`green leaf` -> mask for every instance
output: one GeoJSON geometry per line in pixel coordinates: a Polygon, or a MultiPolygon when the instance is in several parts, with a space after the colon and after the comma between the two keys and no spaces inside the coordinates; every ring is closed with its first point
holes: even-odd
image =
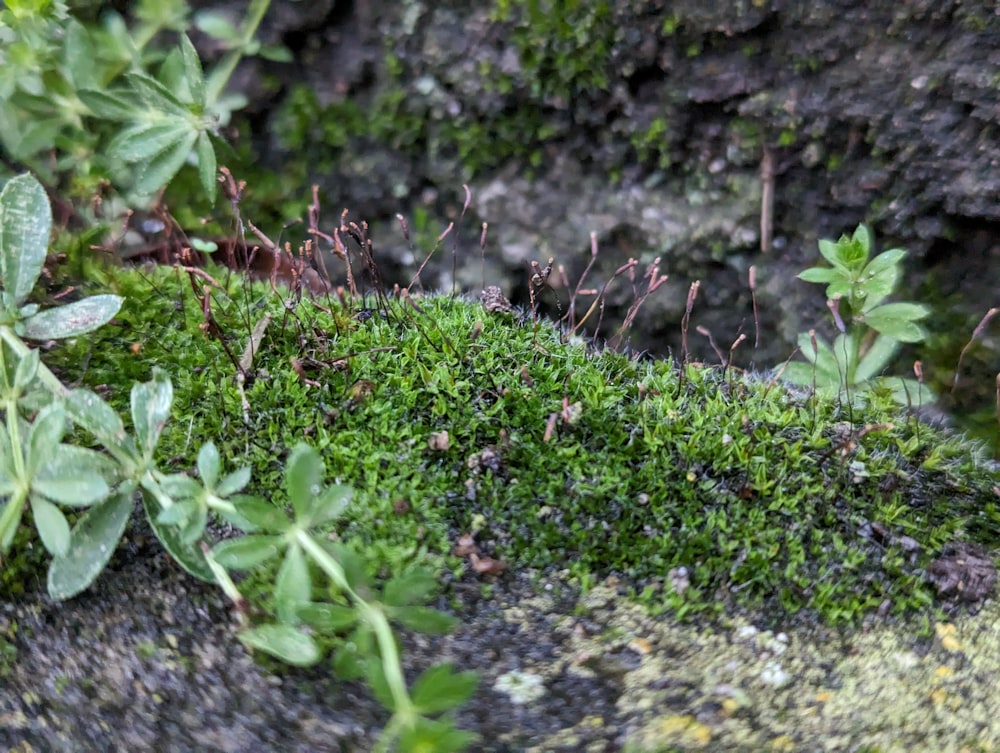
{"type": "Polygon", "coordinates": [[[160,542],[182,568],[195,577],[206,582],[214,582],[215,578],[210,567],[198,542],[185,541],[181,530],[174,526],[158,523],[157,518],[162,508],[148,489],[142,488],[144,508],[150,525],[160,542]]]}
{"type": "Polygon", "coordinates": [[[64,72],[75,90],[96,84],[94,80],[96,53],[88,30],[76,20],[71,18],[65,26],[63,49],[64,53],[64,72]]]}
{"type": "Polygon", "coordinates": [[[871,346],[862,357],[855,372],[855,381],[859,383],[867,381],[879,375],[890,363],[899,348],[899,341],[891,336],[879,335],[874,341],[871,346]]]}
{"type": "Polygon", "coordinates": [[[198,500],[188,499],[180,501],[176,501],[169,507],[161,508],[157,516],[157,523],[164,525],[171,525],[175,526],[184,524],[192,515],[199,505],[198,500]]]}
{"type": "Polygon", "coordinates": [[[212,548],[212,555],[216,562],[227,569],[238,570],[247,570],[279,555],[284,545],[282,537],[274,535],[248,535],[219,542],[212,548]]]}
{"type": "Polygon", "coordinates": [[[272,62],[285,63],[290,63],[294,61],[294,57],[291,51],[283,45],[263,45],[258,52],[259,56],[272,62]]]}
{"type": "Polygon", "coordinates": [[[880,333],[896,339],[902,342],[920,342],[926,338],[926,331],[914,322],[929,316],[930,310],[922,305],[910,303],[890,303],[875,308],[865,314],[864,320],[867,325],[880,333]]]}
{"type": "Polygon", "coordinates": [[[171,118],[162,120],[140,123],[129,127],[120,132],[108,145],[109,153],[129,164],[149,162],[159,155],[175,148],[177,144],[184,142],[192,131],[191,125],[186,118],[171,118]]]}
{"type": "Polygon", "coordinates": [[[244,518],[256,528],[267,532],[280,533],[287,531],[292,524],[285,512],[270,502],[260,498],[247,496],[234,501],[237,514],[244,518]]]}
{"type": "Polygon", "coordinates": [[[89,89],[78,90],[77,95],[86,107],[99,119],[119,122],[123,121],[127,122],[136,120],[140,111],[128,98],[119,91],[105,91],[89,89]]]}
{"type": "Polygon", "coordinates": [[[202,446],[197,459],[197,466],[202,482],[207,489],[214,489],[219,476],[221,464],[219,452],[214,442],[211,441],[202,446]]]}
{"type": "Polygon", "coordinates": [[[107,497],[111,492],[105,477],[114,475],[118,468],[109,458],[96,451],[73,445],[60,444],[46,452],[44,462],[34,475],[31,484],[33,490],[62,505],[80,507],[89,506],[107,497]]]}
{"type": "Polygon", "coordinates": [[[227,43],[229,47],[236,47],[242,44],[242,37],[240,33],[232,24],[224,13],[218,11],[204,10],[196,13],[194,18],[196,28],[214,39],[227,43]]]}
{"type": "Polygon", "coordinates": [[[191,102],[204,107],[205,101],[205,82],[201,63],[197,53],[187,34],[182,34],[179,47],[183,65],[184,74],[191,102]]]}
{"type": "Polygon", "coordinates": [[[308,527],[308,515],[311,511],[313,498],[320,494],[325,474],[325,466],[317,451],[307,444],[299,443],[291,452],[287,465],[285,478],[287,495],[293,506],[297,521],[301,525],[308,527]]]}
{"type": "Polygon", "coordinates": [[[825,284],[846,279],[844,275],[839,269],[827,267],[812,267],[805,270],[798,275],[798,278],[804,281],[812,283],[823,283],[825,284]]]}
{"type": "Polygon", "coordinates": [[[102,444],[123,447],[127,435],[120,417],[113,408],[95,393],[84,389],[75,389],[68,394],[65,400],[66,412],[71,421],[93,434],[102,444]]]}
{"type": "Polygon", "coordinates": [[[46,460],[52,457],[65,432],[66,424],[66,413],[61,401],[50,404],[40,410],[30,428],[27,440],[28,449],[27,454],[27,473],[29,478],[33,477],[46,460]]]}
{"type": "Polygon", "coordinates": [[[332,662],[332,667],[337,677],[346,681],[358,679],[365,676],[367,663],[374,657],[377,662],[373,633],[367,623],[362,622],[342,641],[335,651],[332,662]]]}
{"type": "Polygon", "coordinates": [[[314,640],[306,633],[289,625],[283,624],[266,624],[238,633],[240,640],[250,647],[261,650],[294,666],[309,666],[319,661],[321,653],[314,640]]]}
{"type": "Polygon", "coordinates": [[[91,332],[110,321],[119,311],[124,299],[114,295],[96,295],[54,308],[42,311],[24,321],[24,335],[27,339],[40,340],[54,340],[74,337],[91,332]]]}
{"type": "Polygon", "coordinates": [[[312,499],[311,504],[305,516],[309,521],[309,526],[317,526],[340,517],[346,509],[350,501],[353,491],[350,487],[342,485],[333,485],[324,489],[320,495],[312,499]]]}
{"type": "Polygon", "coordinates": [[[180,525],[180,539],[181,543],[188,546],[192,546],[203,537],[207,526],[208,506],[195,500],[191,500],[195,502],[190,516],[180,525]]]}
{"type": "Polygon", "coordinates": [[[217,185],[216,178],[217,166],[215,150],[208,133],[203,130],[198,136],[195,146],[199,175],[205,193],[211,202],[214,202],[217,185]]]}
{"type": "Polygon", "coordinates": [[[840,245],[836,242],[826,239],[821,239],[817,242],[821,254],[829,263],[835,267],[844,267],[840,254],[840,245]]]}
{"type": "Polygon", "coordinates": [[[870,254],[872,247],[872,239],[870,230],[866,225],[860,224],[856,229],[852,237],[852,242],[866,257],[870,254]]]}
{"type": "Polygon", "coordinates": [[[869,262],[863,271],[863,278],[874,278],[885,274],[894,268],[898,268],[901,261],[906,255],[906,251],[902,249],[897,248],[885,251],[878,255],[869,262]]]}
{"type": "Polygon", "coordinates": [[[312,583],[307,563],[300,546],[293,543],[287,549],[276,579],[274,595],[276,611],[279,620],[284,623],[295,623],[297,619],[297,612],[301,605],[311,601],[312,595],[312,583]]]}
{"type": "Polygon", "coordinates": [[[883,385],[891,390],[895,401],[901,406],[918,407],[933,403],[936,399],[935,393],[926,385],[922,385],[916,380],[911,378],[891,377],[882,377],[876,380],[877,384],[883,385]]]}
{"type": "Polygon", "coordinates": [[[429,571],[417,568],[392,578],[384,586],[382,602],[389,606],[406,606],[424,602],[431,596],[438,586],[437,580],[429,571]]]}
{"type": "Polygon", "coordinates": [[[194,498],[201,496],[203,489],[202,485],[195,480],[183,473],[166,475],[159,480],[160,487],[165,494],[176,500],[194,498]]]}
{"type": "Polygon", "coordinates": [[[453,629],[457,622],[456,618],[432,608],[424,606],[411,606],[399,607],[385,606],[388,617],[410,629],[427,634],[444,634],[453,629]]]}
{"type": "Polygon", "coordinates": [[[227,498],[242,490],[249,483],[251,476],[251,469],[248,467],[243,467],[228,474],[219,481],[214,493],[221,498],[227,498]]]}
{"type": "Polygon", "coordinates": [[[39,353],[37,349],[30,349],[28,353],[19,360],[15,372],[13,385],[18,393],[24,393],[36,377],[40,360],[39,353]]]}
{"type": "Polygon", "coordinates": [[[130,72],[125,75],[126,80],[147,110],[186,117],[190,114],[190,110],[165,86],[149,75],[139,72],[130,72]]]}
{"type": "Polygon", "coordinates": [[[453,664],[443,663],[431,667],[421,674],[414,684],[411,693],[411,698],[422,714],[436,714],[459,706],[467,701],[475,691],[478,681],[476,673],[471,671],[455,672],[453,664]]]}
{"type": "Polygon", "coordinates": [[[72,597],[87,588],[102,571],[116,549],[134,506],[131,491],[111,496],[88,510],[77,523],[72,532],[69,550],[66,555],[52,560],[48,573],[48,592],[51,598],[58,601],[72,597]]]}
{"type": "Polygon", "coordinates": [[[151,458],[170,413],[173,396],[172,385],[166,372],[156,366],[153,371],[153,381],[135,384],[131,391],[131,412],[133,423],[138,441],[145,457],[151,458]]]}
{"type": "Polygon", "coordinates": [[[52,219],[48,198],[41,184],[30,174],[24,174],[9,180],[0,193],[0,275],[8,300],[7,309],[13,312],[27,299],[40,275],[49,241],[52,219]]]}
{"type": "Polygon", "coordinates": [[[160,154],[138,167],[138,179],[134,186],[137,193],[145,195],[154,194],[170,183],[186,162],[191,153],[199,134],[197,130],[192,129],[172,148],[160,154]]]}
{"type": "Polygon", "coordinates": [[[69,550],[71,537],[69,525],[63,513],[53,504],[42,497],[32,494],[31,501],[32,513],[37,531],[44,546],[54,556],[66,556],[69,550]]]}
{"type": "Polygon", "coordinates": [[[298,610],[298,618],[318,631],[332,634],[341,632],[355,625],[358,620],[357,611],[351,607],[326,603],[312,602],[300,606],[298,610]]]}
{"type": "Polygon", "coordinates": [[[434,753],[455,753],[465,750],[479,738],[476,734],[464,730],[456,729],[453,722],[449,719],[436,720],[423,717],[418,717],[414,724],[404,727],[400,733],[398,749],[402,753],[418,753],[424,751],[434,751],[434,753]]]}

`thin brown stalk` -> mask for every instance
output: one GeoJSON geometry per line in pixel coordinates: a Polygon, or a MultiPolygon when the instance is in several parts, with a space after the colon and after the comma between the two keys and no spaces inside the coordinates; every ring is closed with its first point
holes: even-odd
{"type": "Polygon", "coordinates": [[[992,318],[998,313],[1000,313],[1000,308],[993,307],[988,310],[975,329],[969,341],[962,349],[956,368],[951,391],[953,395],[958,383],[962,363],[967,352],[972,345],[976,338],[980,336],[992,318]]]}

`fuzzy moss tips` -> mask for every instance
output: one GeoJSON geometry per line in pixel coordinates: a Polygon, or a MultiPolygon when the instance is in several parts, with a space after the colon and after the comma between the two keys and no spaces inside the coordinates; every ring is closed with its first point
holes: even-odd
{"type": "Polygon", "coordinates": [[[241,393],[224,350],[200,329],[201,311],[175,270],[109,271],[109,284],[128,299],[119,321],[61,352],[63,370],[124,398],[129,383],[157,363],[174,377],[176,411],[160,445],[166,459],[212,438],[234,462],[251,464],[257,493],[278,488],[286,448],[305,438],[322,450],[332,477],[358,491],[337,533],[369,551],[388,573],[417,558],[461,567],[451,553],[459,536],[474,531],[480,552],[515,567],[568,572],[585,584],[613,573],[650,604],[684,616],[763,606],[776,622],[801,611],[839,624],[878,610],[896,613],[925,608],[936,598],[922,571],[952,541],[995,541],[1000,524],[996,493],[997,478],[965,440],[917,423],[898,412],[888,396],[874,392],[863,412],[846,404],[795,397],[780,387],[735,372],[661,362],[635,362],[610,352],[595,355],[562,342],[556,329],[490,314],[478,305],[446,297],[421,298],[415,307],[394,301],[345,312],[329,301],[286,307],[279,293],[231,277],[228,290],[213,293],[212,309],[232,351],[241,353],[254,322],[267,313],[274,317],[241,393]]]}

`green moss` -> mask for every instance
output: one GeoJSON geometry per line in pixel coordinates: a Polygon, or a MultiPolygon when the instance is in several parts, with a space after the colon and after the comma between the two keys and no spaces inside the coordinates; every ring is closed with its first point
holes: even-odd
{"type": "Polygon", "coordinates": [[[108,286],[128,298],[115,324],[48,355],[65,377],[108,386],[109,399],[124,413],[132,380],[147,379],[153,364],[166,368],[174,377],[174,419],[163,434],[162,460],[186,470],[202,442],[214,440],[231,465],[251,465],[255,491],[269,497],[279,488],[286,450],[304,438],[322,450],[331,476],[357,489],[350,513],[335,534],[367,553],[373,571],[391,572],[417,560],[459,570],[463,564],[449,553],[458,536],[476,527],[483,551],[516,567],[567,572],[585,583],[615,573],[649,604],[682,616],[764,605],[777,620],[802,610],[834,623],[852,622],[888,601],[894,613],[927,608],[934,596],[921,576],[923,566],[953,539],[995,540],[1000,524],[992,474],[965,440],[924,427],[897,413],[889,395],[873,394],[865,410],[797,397],[758,378],[716,369],[634,360],[562,343],[556,329],[485,312],[481,306],[445,297],[420,298],[418,308],[368,300],[364,317],[331,301],[293,303],[287,295],[216,269],[207,270],[226,287],[212,293],[212,311],[238,358],[255,323],[266,314],[273,318],[242,395],[226,353],[200,327],[204,317],[186,279],[172,269],[102,272],[108,286]],[[447,449],[432,449],[431,434],[448,432],[447,449]],[[916,554],[899,546],[909,538],[921,546],[916,554]],[[890,535],[874,538],[870,525],[883,525],[890,535]],[[289,364],[295,358],[310,384],[289,364]],[[887,427],[859,433],[865,424],[887,427]]]}
{"type": "Polygon", "coordinates": [[[667,170],[671,164],[669,149],[670,144],[669,137],[669,128],[666,118],[661,116],[654,119],[646,129],[632,135],[631,142],[636,151],[639,163],[653,163],[658,169],[667,170]]]}

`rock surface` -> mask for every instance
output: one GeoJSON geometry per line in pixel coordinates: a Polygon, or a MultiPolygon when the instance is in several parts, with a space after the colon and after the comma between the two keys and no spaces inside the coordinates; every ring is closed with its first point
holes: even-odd
{"type": "MultiPolygon", "coordinates": [[[[993,601],[979,614],[936,624],[928,637],[925,624],[870,622],[863,630],[840,633],[800,624],[783,632],[761,628],[763,616],[745,615],[710,627],[655,619],[622,599],[613,579],[581,596],[555,579],[505,572],[485,598],[476,580],[453,582],[449,595],[462,624],[447,637],[406,636],[404,658],[411,676],[431,663],[444,660],[480,673],[480,689],[459,715],[460,725],[482,735],[472,750],[494,753],[535,752],[706,750],[788,750],[837,751],[869,746],[883,751],[985,749],[1000,743],[994,693],[1000,670],[1000,646],[992,629],[1000,615],[993,601]]],[[[256,664],[234,636],[234,622],[220,592],[190,579],[164,557],[150,535],[132,533],[132,538],[91,590],[67,604],[52,604],[39,588],[0,608],[0,747],[10,751],[155,750],[183,753],[198,751],[369,751],[386,715],[359,686],[332,681],[325,669],[270,671],[256,664]]]]}

